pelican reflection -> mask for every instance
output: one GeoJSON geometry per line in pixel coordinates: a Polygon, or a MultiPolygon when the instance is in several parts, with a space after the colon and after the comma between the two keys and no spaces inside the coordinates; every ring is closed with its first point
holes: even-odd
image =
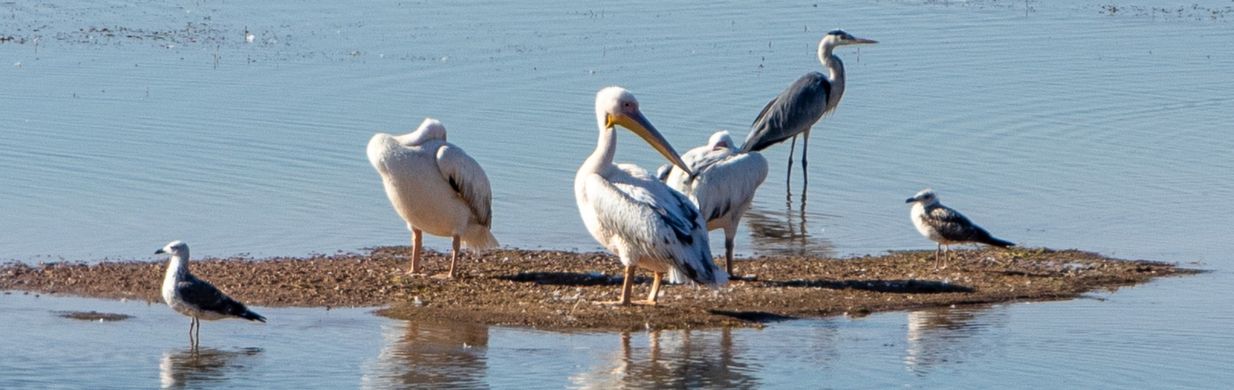
{"type": "Polygon", "coordinates": [[[362,383],[364,388],[428,388],[449,387],[486,388],[485,376],[487,369],[488,326],[470,323],[421,323],[409,321],[383,327],[384,346],[370,375],[365,375],[362,383]]]}
{"type": "Polygon", "coordinates": [[[759,383],[752,373],[760,370],[759,365],[740,358],[744,349],[736,345],[731,328],[717,331],[661,330],[646,332],[624,332],[620,334],[620,350],[613,353],[612,357],[585,372],[572,376],[571,380],[578,388],[593,389],[636,388],[759,388],[759,383]],[[645,335],[647,345],[641,345],[638,340],[645,335]]]}

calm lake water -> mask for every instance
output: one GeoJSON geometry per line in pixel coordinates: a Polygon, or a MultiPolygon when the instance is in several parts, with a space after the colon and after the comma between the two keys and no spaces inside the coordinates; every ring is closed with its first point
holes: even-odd
{"type": "MultiPolygon", "coordinates": [[[[887,388],[892,387],[1220,387],[1234,380],[1234,307],[1223,299],[1233,281],[1234,153],[1234,1],[1152,1],[1133,3],[1034,1],[922,1],[663,4],[659,2],[371,2],[359,4],[268,2],[0,2],[0,258],[21,261],[143,259],[172,238],[189,241],[196,255],[294,255],[406,244],[408,237],[363,153],[374,131],[408,132],[427,115],[443,120],[452,139],[484,166],[494,186],[494,232],[505,246],[597,250],[578,217],[572,193],[573,172],[595,145],[592,97],[600,87],[619,83],[637,93],[646,114],[680,151],[702,144],[719,127],[741,138],[762,105],[802,73],[819,69],[814,50],[822,33],[837,27],[882,43],[838,52],[848,67],[848,84],[843,104],[812,133],[809,197],[802,201],[799,175],[786,202],[786,145],[766,151],[773,168],[738,236],[740,254],[807,252],[841,256],[933,247],[913,231],[902,199],[927,186],[995,234],[1027,246],[1085,249],[1120,257],[1176,261],[1215,272],[1165,281],[1074,301],[955,309],[779,323],[762,330],[561,334],[494,327],[434,327],[377,318],[364,310],[263,309],[271,324],[207,323],[202,335],[208,354],[185,355],[187,321],[158,304],[0,294],[0,387],[44,387],[48,385],[238,387],[277,386],[386,387],[433,383],[480,387],[565,387],[658,386],[887,388]],[[54,310],[101,310],[135,315],[131,320],[100,324],[61,319],[54,310]]],[[[652,169],[664,161],[637,138],[621,132],[617,159],[652,169]]],[[[447,250],[449,241],[430,237],[425,244],[447,250]]]]}

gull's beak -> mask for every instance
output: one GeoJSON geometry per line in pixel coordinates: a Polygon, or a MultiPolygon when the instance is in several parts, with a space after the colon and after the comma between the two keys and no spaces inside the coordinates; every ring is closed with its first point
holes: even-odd
{"type": "Polygon", "coordinates": [[[917,201],[918,200],[914,197],[906,199],[905,203],[913,203],[917,201]]]}
{"type": "Polygon", "coordinates": [[[864,38],[854,38],[854,39],[847,42],[847,43],[851,45],[864,44],[875,44],[879,42],[876,40],[864,38]]]}
{"type": "Polygon", "coordinates": [[[610,128],[614,125],[620,125],[628,129],[642,138],[673,164],[693,178],[694,174],[686,165],[680,156],[656,128],[643,116],[641,112],[636,111],[629,115],[617,114],[609,114],[607,120],[607,124],[610,128]]]}
{"type": "Polygon", "coordinates": [[[154,252],[154,254],[164,254],[167,252],[163,251],[165,250],[161,248],[154,252]]]}

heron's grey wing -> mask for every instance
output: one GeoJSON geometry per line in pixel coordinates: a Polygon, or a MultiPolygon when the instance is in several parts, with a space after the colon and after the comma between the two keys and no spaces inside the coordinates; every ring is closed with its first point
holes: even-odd
{"type": "Polygon", "coordinates": [[[239,317],[243,317],[249,312],[245,305],[229,297],[210,283],[194,276],[190,275],[176,285],[176,293],[183,301],[199,310],[204,311],[239,317]]]}
{"type": "Polygon", "coordinates": [[[632,253],[633,256],[658,258],[669,261],[675,270],[691,280],[702,283],[717,283],[723,278],[717,278],[717,269],[711,259],[710,248],[706,244],[707,234],[704,222],[693,203],[682,194],[669,188],[640,169],[619,165],[624,174],[613,175],[606,180],[598,175],[588,178],[589,182],[584,185],[585,195],[594,209],[598,222],[608,231],[613,232],[628,242],[641,244],[643,253],[632,253]]]}
{"type": "Polygon", "coordinates": [[[925,220],[930,226],[934,228],[947,240],[959,242],[976,241],[989,236],[987,232],[973,223],[966,217],[957,211],[948,207],[939,205],[926,211],[925,220]]]}
{"type": "Polygon", "coordinates": [[[445,144],[438,149],[436,155],[438,169],[453,189],[463,200],[471,210],[477,222],[484,226],[491,226],[491,188],[487,176],[478,163],[459,148],[451,144],[445,144]]]}
{"type": "Polygon", "coordinates": [[[821,72],[811,72],[802,76],[768,103],[752,124],[750,132],[741,148],[741,152],[760,151],[768,147],[804,132],[816,123],[827,110],[828,97],[831,92],[831,84],[821,72]]]}

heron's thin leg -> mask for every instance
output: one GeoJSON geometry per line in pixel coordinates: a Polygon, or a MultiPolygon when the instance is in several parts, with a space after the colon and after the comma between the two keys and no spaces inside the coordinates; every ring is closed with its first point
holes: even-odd
{"type": "Polygon", "coordinates": [[[411,228],[412,236],[412,254],[411,267],[407,274],[418,274],[422,248],[422,231],[419,229],[411,228]]]}
{"type": "Polygon", "coordinates": [[[808,129],[802,134],[803,144],[803,149],[801,155],[801,169],[803,173],[803,188],[802,193],[804,198],[805,189],[808,184],[808,171],[807,167],[808,163],[807,154],[808,156],[808,141],[810,133],[808,129]]]}
{"type": "Polygon", "coordinates": [[[652,286],[650,292],[646,301],[640,302],[640,304],[652,305],[656,305],[662,278],[663,273],[657,272],[653,272],[653,281],[652,286]]]}
{"type": "Polygon", "coordinates": [[[194,331],[194,337],[195,341],[194,344],[194,348],[196,348],[200,343],[200,331],[201,323],[200,319],[194,317],[194,321],[196,322],[196,327],[194,331]]]}
{"type": "Polygon", "coordinates": [[[795,150],[795,146],[797,138],[796,136],[793,136],[792,140],[790,144],[790,151],[788,155],[787,181],[791,183],[791,173],[793,162],[793,155],[795,150]]]}
{"type": "Polygon", "coordinates": [[[452,256],[450,265],[448,273],[450,279],[455,277],[455,268],[461,245],[461,238],[458,236],[454,236],[452,242],[452,256]]]}
{"type": "Polygon", "coordinates": [[[938,268],[940,261],[942,249],[942,244],[936,244],[935,261],[935,268],[938,268]]]}
{"type": "Polygon", "coordinates": [[[190,347],[193,347],[195,345],[193,331],[194,327],[196,323],[196,319],[194,316],[190,321],[190,327],[188,331],[188,335],[190,342],[190,347]]]}

